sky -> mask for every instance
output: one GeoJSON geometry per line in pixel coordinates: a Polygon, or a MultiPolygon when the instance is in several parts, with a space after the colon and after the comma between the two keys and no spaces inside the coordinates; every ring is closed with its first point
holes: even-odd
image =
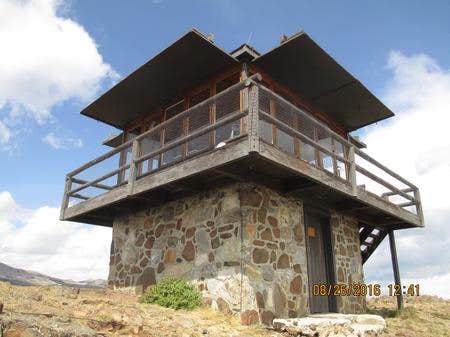
{"type": "MultiPolygon", "coordinates": [[[[450,139],[447,135],[450,109],[450,1],[395,1],[358,2],[352,1],[187,1],[151,0],[134,1],[28,0],[0,0],[0,261],[16,267],[34,270],[54,276],[79,280],[107,277],[111,229],[59,221],[58,217],[66,173],[107,151],[101,143],[115,129],[78,114],[88,103],[193,27],[206,34],[213,33],[217,44],[228,52],[246,41],[262,53],[277,45],[282,34],[290,35],[302,29],[396,113],[395,117],[359,131],[358,135],[367,143],[370,155],[419,186],[422,194],[426,224],[425,229],[411,229],[395,233],[403,283],[419,283],[424,292],[450,298],[450,202],[447,194],[450,189],[450,139]]],[[[366,282],[393,282],[388,243],[384,242],[364,266],[366,282]]]]}

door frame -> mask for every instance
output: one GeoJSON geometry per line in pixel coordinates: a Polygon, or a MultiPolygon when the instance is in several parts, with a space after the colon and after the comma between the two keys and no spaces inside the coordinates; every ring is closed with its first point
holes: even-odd
{"type": "MultiPolygon", "coordinates": [[[[319,208],[307,205],[304,205],[303,209],[303,213],[305,237],[308,282],[309,300],[310,306],[312,302],[311,300],[313,295],[310,274],[308,255],[309,246],[307,228],[308,228],[307,219],[307,214],[311,214],[325,221],[320,221],[320,225],[322,233],[322,242],[324,251],[326,276],[328,284],[334,285],[336,279],[334,261],[333,255],[334,251],[334,243],[332,239],[332,228],[330,212],[319,208]],[[329,245],[324,244],[329,241],[329,245]]],[[[336,297],[332,295],[328,297],[328,311],[332,313],[337,312],[337,304],[336,297]]],[[[311,305],[309,309],[311,310],[311,305]]]]}

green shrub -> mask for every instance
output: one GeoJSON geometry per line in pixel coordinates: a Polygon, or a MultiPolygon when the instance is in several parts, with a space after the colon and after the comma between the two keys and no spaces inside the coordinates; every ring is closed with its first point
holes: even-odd
{"type": "Polygon", "coordinates": [[[157,284],[152,286],[147,289],[140,299],[141,303],[148,303],[162,305],[160,306],[176,309],[192,309],[198,307],[201,303],[201,293],[195,288],[193,284],[182,279],[172,278],[167,278],[157,284]]]}

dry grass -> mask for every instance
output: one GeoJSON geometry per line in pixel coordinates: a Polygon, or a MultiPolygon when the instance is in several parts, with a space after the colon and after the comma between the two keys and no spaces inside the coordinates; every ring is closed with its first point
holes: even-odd
{"type": "MultiPolygon", "coordinates": [[[[136,296],[105,290],[95,290],[81,289],[79,294],[68,288],[44,287],[19,287],[0,282],[0,299],[5,305],[5,311],[0,317],[0,323],[17,322],[27,326],[37,325],[44,331],[46,327],[58,326],[67,331],[77,331],[69,336],[99,336],[130,336],[144,337],[155,336],[195,337],[202,336],[246,336],[259,337],[282,336],[259,326],[249,327],[241,326],[238,318],[225,315],[204,307],[190,311],[168,309],[153,305],[138,303],[136,296]],[[20,314],[20,312],[46,314],[37,316],[28,314],[20,314]]],[[[417,298],[408,298],[405,304],[405,310],[399,313],[395,310],[396,306],[395,297],[384,297],[368,300],[369,313],[379,314],[387,320],[387,329],[383,332],[382,337],[411,337],[450,336],[450,301],[428,296],[422,296],[417,298]]]]}
{"type": "Polygon", "coordinates": [[[190,311],[170,309],[148,304],[139,303],[136,296],[104,290],[81,289],[79,295],[70,288],[44,287],[26,287],[14,286],[0,282],[0,299],[5,305],[4,314],[0,315],[0,322],[25,321],[28,326],[36,324],[45,328],[57,325],[64,327],[66,331],[89,332],[89,336],[97,336],[93,333],[100,333],[104,336],[179,336],[186,337],[209,336],[251,336],[260,337],[281,336],[261,327],[256,326],[250,327],[242,326],[237,317],[228,316],[204,307],[190,311]],[[37,316],[25,314],[19,312],[46,314],[37,316]]]}
{"type": "Polygon", "coordinates": [[[398,312],[396,309],[396,301],[395,297],[385,297],[370,299],[368,302],[369,313],[377,314],[383,316],[387,323],[387,328],[380,337],[432,337],[437,336],[441,337],[450,336],[450,300],[446,300],[432,296],[421,296],[419,297],[409,297],[405,299],[404,311],[398,312]]]}

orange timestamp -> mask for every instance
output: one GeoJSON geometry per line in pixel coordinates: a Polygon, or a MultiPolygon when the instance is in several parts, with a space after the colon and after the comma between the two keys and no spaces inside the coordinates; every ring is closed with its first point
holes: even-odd
{"type": "MultiPolygon", "coordinates": [[[[312,290],[313,296],[381,296],[383,292],[382,285],[378,284],[353,283],[349,284],[330,284],[320,283],[318,284],[312,284],[312,290]]],[[[405,285],[395,284],[389,284],[387,287],[387,294],[390,296],[398,296],[402,295],[415,296],[420,296],[420,284],[414,284],[405,285]]]]}

